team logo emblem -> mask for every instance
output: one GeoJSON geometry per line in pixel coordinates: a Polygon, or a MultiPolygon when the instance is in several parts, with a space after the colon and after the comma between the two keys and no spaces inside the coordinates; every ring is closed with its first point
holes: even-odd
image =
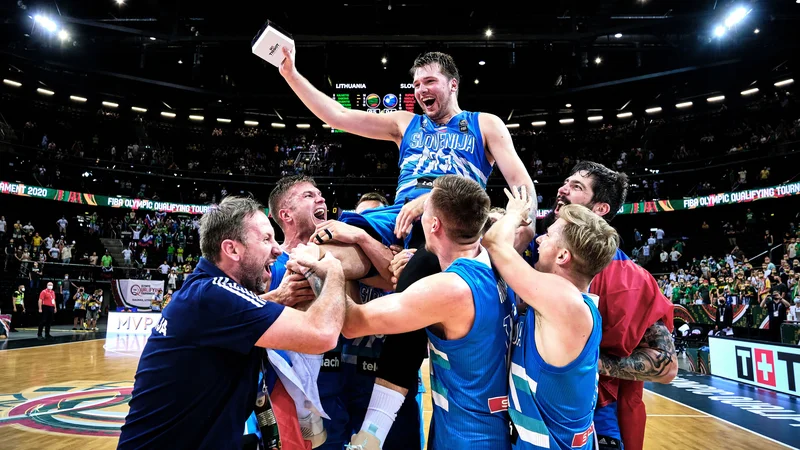
{"type": "Polygon", "coordinates": [[[76,381],[32,388],[18,393],[0,393],[0,427],[12,425],[46,432],[72,435],[117,437],[128,413],[128,405],[133,387],[131,381],[115,382],[76,381]]]}

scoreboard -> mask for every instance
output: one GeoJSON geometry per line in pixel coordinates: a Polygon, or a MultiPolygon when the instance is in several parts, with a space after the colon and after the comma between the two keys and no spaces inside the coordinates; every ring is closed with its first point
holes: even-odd
{"type": "MultiPolygon", "coordinates": [[[[403,110],[414,113],[416,102],[413,85],[409,83],[398,83],[386,86],[382,86],[364,83],[336,83],[332,98],[347,109],[355,109],[377,114],[383,114],[403,110]]],[[[332,129],[333,133],[344,133],[344,131],[332,129]]]]}

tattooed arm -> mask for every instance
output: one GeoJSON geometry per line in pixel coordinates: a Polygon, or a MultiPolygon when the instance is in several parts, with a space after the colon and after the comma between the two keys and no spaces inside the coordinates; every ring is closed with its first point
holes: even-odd
{"type": "Polygon", "coordinates": [[[307,311],[300,311],[290,308],[284,308],[277,320],[266,331],[257,342],[257,346],[267,348],[291,350],[311,354],[323,353],[336,347],[344,320],[345,306],[345,282],[341,263],[329,253],[324,258],[318,261],[303,257],[287,262],[287,269],[301,274],[306,278],[313,292],[317,295],[317,299],[310,305],[307,311]]]}
{"type": "Polygon", "coordinates": [[[618,357],[601,353],[598,368],[600,374],[615,378],[630,380],[649,381],[664,383],[669,383],[677,374],[678,366],[676,353],[672,336],[661,320],[647,329],[642,340],[629,357],[618,357]]]}

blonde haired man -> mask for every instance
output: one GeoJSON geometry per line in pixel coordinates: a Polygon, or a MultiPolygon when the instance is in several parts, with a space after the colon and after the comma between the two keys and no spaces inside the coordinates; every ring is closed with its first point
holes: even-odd
{"type": "Polygon", "coordinates": [[[610,263],[619,246],[619,236],[607,222],[587,208],[576,204],[562,205],[558,218],[538,240],[539,260],[532,269],[513,246],[515,232],[519,225],[527,221],[532,202],[524,188],[506,190],[509,200],[505,216],[498,220],[486,234],[483,241],[495,267],[511,288],[530,308],[518,318],[513,339],[509,380],[509,414],[512,421],[512,441],[514,449],[555,448],[594,448],[593,413],[597,399],[599,347],[602,334],[601,316],[597,308],[597,297],[587,293],[593,277],[610,263]]]}

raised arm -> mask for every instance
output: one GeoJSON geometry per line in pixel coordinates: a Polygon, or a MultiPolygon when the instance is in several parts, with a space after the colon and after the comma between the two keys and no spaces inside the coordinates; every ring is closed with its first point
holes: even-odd
{"type": "Polygon", "coordinates": [[[345,223],[333,220],[329,220],[317,225],[315,232],[311,238],[311,243],[321,244],[337,242],[343,244],[348,244],[357,245],[368,259],[373,266],[377,269],[381,277],[388,282],[391,278],[392,274],[389,268],[393,255],[391,249],[370,236],[365,230],[345,223]]]}
{"type": "Polygon", "coordinates": [[[514,247],[515,233],[518,226],[528,220],[531,201],[524,188],[518,189],[513,187],[514,195],[508,189],[504,190],[509,198],[506,214],[495,223],[484,236],[482,243],[487,250],[494,266],[512,289],[546,321],[565,325],[573,322],[577,314],[588,313],[579,290],[569,281],[562,277],[537,271],[528,264],[514,247]]]}
{"type": "Polygon", "coordinates": [[[308,310],[303,312],[290,308],[286,308],[255,344],[260,347],[289,350],[311,354],[321,354],[336,347],[344,319],[345,303],[345,282],[341,264],[329,253],[321,261],[302,260],[289,261],[286,269],[303,273],[317,297],[308,310]]]}
{"type": "Polygon", "coordinates": [[[375,114],[362,111],[347,109],[330,97],[317,89],[295,69],[294,52],[290,53],[284,48],[282,49],[285,58],[279,69],[281,74],[295,93],[309,110],[318,118],[332,127],[346,131],[350,133],[369,138],[382,140],[393,141],[399,145],[404,131],[414,115],[406,111],[400,111],[390,114],[375,114]]]}
{"type": "Polygon", "coordinates": [[[346,318],[342,333],[347,339],[376,334],[398,334],[421,329],[431,325],[444,322],[457,316],[467,301],[472,302],[470,287],[457,275],[450,273],[439,273],[417,281],[404,291],[375,299],[361,306],[348,301],[346,318]]]}

